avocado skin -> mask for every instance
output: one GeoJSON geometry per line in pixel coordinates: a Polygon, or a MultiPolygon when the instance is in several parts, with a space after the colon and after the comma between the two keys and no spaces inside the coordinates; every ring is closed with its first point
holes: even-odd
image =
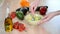
{"type": "Polygon", "coordinates": [[[18,19],[23,20],[24,19],[24,15],[23,12],[19,11],[16,11],[16,15],[18,19]]]}

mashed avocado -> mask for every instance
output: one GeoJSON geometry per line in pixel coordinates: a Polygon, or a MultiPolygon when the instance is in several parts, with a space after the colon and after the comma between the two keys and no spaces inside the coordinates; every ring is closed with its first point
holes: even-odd
{"type": "Polygon", "coordinates": [[[36,25],[38,23],[38,21],[40,21],[42,19],[43,16],[40,15],[39,14],[36,14],[34,15],[34,18],[32,16],[31,14],[29,14],[25,16],[25,19],[29,24],[31,24],[31,25],[36,25]],[[34,19],[34,20],[33,20],[34,19]]]}

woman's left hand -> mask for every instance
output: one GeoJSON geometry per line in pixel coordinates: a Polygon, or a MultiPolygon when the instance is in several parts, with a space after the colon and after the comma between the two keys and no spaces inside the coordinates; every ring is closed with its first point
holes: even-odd
{"type": "Polygon", "coordinates": [[[54,12],[52,12],[44,16],[42,20],[39,20],[41,21],[37,24],[40,24],[50,21],[55,15],[56,17],[56,13],[54,12]]]}

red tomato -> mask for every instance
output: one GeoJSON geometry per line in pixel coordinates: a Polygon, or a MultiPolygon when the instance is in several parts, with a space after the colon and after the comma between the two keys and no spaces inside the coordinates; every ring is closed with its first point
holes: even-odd
{"type": "Polygon", "coordinates": [[[17,23],[14,23],[13,27],[14,29],[18,29],[19,23],[20,22],[15,22],[17,23]]]}
{"type": "Polygon", "coordinates": [[[21,32],[25,30],[25,28],[24,24],[20,23],[19,24],[19,29],[17,29],[21,32]]]}
{"type": "Polygon", "coordinates": [[[11,12],[10,16],[12,19],[16,17],[16,12],[11,12]]]}
{"type": "Polygon", "coordinates": [[[13,28],[16,29],[17,29],[21,32],[25,30],[25,28],[24,24],[17,22],[15,24],[14,22],[13,28]]]}

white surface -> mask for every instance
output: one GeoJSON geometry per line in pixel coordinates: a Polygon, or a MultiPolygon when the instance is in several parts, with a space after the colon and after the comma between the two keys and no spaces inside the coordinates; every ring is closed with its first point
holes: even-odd
{"type": "MultiPolygon", "coordinates": [[[[54,17],[50,22],[49,20],[49,23],[44,24],[44,26],[47,30],[51,32],[51,34],[60,34],[60,16],[58,16],[54,17]]],[[[45,4],[46,3],[45,5],[49,6],[48,7],[48,12],[46,13],[49,13],[55,11],[60,10],[60,0],[46,0],[45,4]]]]}
{"type": "Polygon", "coordinates": [[[5,0],[0,0],[0,7],[3,5],[4,1],[5,0]]]}
{"type": "MultiPolygon", "coordinates": [[[[42,25],[43,26],[44,26],[47,31],[51,32],[51,34],[60,34],[60,16],[57,16],[55,17],[50,21],[49,22],[42,25]]],[[[47,5],[48,7],[48,12],[46,13],[49,13],[55,11],[60,10],[60,0],[44,0],[46,1],[41,0],[44,2],[40,5],[47,5]]],[[[5,15],[2,10],[2,7],[0,7],[0,34],[5,34],[3,27],[3,23],[4,23],[3,19],[4,19],[3,15],[5,15]],[[3,30],[2,31],[2,29],[3,29],[3,30]]]]}

